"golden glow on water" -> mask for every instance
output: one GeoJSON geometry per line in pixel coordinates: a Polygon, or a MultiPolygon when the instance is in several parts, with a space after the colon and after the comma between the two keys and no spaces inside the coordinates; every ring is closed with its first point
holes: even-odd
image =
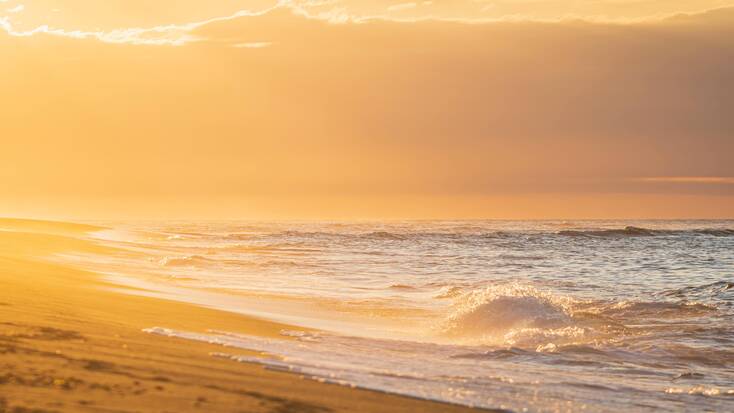
{"type": "MultiPolygon", "coordinates": [[[[732,389],[732,284],[728,271],[734,264],[734,220],[445,221],[300,222],[218,221],[97,223],[105,228],[35,224],[36,230],[76,231],[79,245],[97,243],[107,247],[55,256],[58,265],[84,268],[104,275],[105,288],[132,295],[185,302],[287,325],[278,335],[265,337],[228,329],[191,330],[172,327],[174,320],[161,318],[144,332],[190,342],[203,341],[221,346],[210,356],[303,374],[317,380],[470,406],[510,408],[514,411],[657,411],[692,407],[714,411],[727,410],[732,389]]],[[[23,222],[10,221],[9,228],[23,227],[23,222]]]]}

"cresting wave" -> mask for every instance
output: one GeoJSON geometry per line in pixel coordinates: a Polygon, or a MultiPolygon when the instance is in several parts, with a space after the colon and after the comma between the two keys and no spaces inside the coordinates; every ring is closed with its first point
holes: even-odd
{"type": "Polygon", "coordinates": [[[543,335],[555,333],[560,334],[577,334],[581,332],[575,328],[570,307],[572,300],[542,292],[530,286],[515,284],[509,284],[467,292],[456,298],[453,311],[440,329],[443,334],[461,343],[507,345],[525,345],[527,340],[517,337],[532,331],[543,335]]]}
{"type": "Polygon", "coordinates": [[[455,295],[454,305],[447,319],[439,324],[438,331],[458,344],[481,344],[530,348],[555,348],[559,346],[588,344],[601,345],[608,342],[618,343],[629,336],[646,334],[653,329],[664,330],[668,322],[691,320],[716,314],[717,308],[713,305],[684,300],[652,301],[616,301],[582,300],[541,290],[526,284],[513,283],[492,286],[455,295]],[[647,325],[649,329],[638,325],[647,325]]]}

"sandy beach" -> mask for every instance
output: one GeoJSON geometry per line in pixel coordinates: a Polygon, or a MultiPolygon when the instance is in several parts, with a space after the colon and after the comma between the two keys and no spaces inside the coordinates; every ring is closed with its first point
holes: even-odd
{"type": "Polygon", "coordinates": [[[180,303],[116,293],[98,275],[50,263],[45,257],[55,253],[88,251],[102,253],[104,248],[71,237],[97,228],[91,226],[34,221],[0,220],[0,316],[0,412],[180,412],[195,411],[218,412],[324,412],[340,411],[361,412],[458,412],[472,409],[394,396],[313,381],[294,374],[271,371],[259,366],[213,358],[209,353],[222,350],[218,346],[145,334],[141,329],[162,324],[190,331],[202,331],[213,328],[272,337],[288,326],[180,303]]]}
{"type": "Polygon", "coordinates": [[[734,411],[734,115],[734,0],[427,0],[0,0],[0,308],[0,413],[125,412],[325,413],[346,412],[658,413],[734,411]]]}

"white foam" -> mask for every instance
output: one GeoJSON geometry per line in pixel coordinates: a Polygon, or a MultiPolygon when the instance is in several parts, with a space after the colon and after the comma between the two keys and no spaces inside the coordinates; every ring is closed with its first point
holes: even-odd
{"type": "MultiPolygon", "coordinates": [[[[229,349],[210,355],[239,362],[259,364],[269,369],[291,372],[319,381],[468,406],[530,412],[614,412],[626,410],[624,401],[611,396],[630,373],[640,371],[630,368],[626,371],[622,364],[603,375],[599,375],[600,364],[584,368],[553,362],[562,358],[554,353],[560,347],[548,346],[532,353],[516,350],[489,350],[485,347],[446,345],[340,336],[326,333],[311,333],[296,331],[282,331],[283,340],[211,330],[204,334],[155,327],[143,330],[148,333],[221,345],[229,349]],[[260,352],[260,356],[236,354],[238,349],[260,352]]],[[[727,397],[734,394],[734,390],[707,387],[669,388],[664,381],[658,384],[643,381],[636,384],[629,382],[622,387],[653,400],[662,395],[703,395],[709,397],[727,397]]],[[[650,409],[641,408],[631,399],[626,407],[636,411],[657,410],[676,406],[675,399],[670,399],[671,404],[652,404],[650,409]]]]}
{"type": "MultiPolygon", "coordinates": [[[[488,368],[475,360],[452,358],[466,352],[469,348],[421,343],[371,339],[299,332],[283,332],[284,336],[291,339],[270,339],[253,336],[223,332],[212,332],[205,334],[177,331],[159,327],[143,330],[149,333],[222,345],[231,349],[244,349],[263,353],[262,357],[238,355],[232,351],[212,353],[212,356],[230,359],[239,362],[256,363],[271,369],[296,373],[319,381],[431,400],[485,408],[519,408],[532,396],[532,378],[528,377],[526,384],[531,387],[516,387],[523,384],[523,379],[503,376],[494,368],[488,368]]],[[[566,402],[549,399],[545,402],[560,406],[566,402]]]]}
{"type": "Polygon", "coordinates": [[[453,311],[441,328],[444,334],[462,343],[475,343],[520,346],[529,346],[546,345],[555,339],[579,337],[584,331],[574,324],[570,308],[573,301],[567,297],[554,295],[523,284],[513,283],[495,285],[465,293],[457,298],[453,311]]]}

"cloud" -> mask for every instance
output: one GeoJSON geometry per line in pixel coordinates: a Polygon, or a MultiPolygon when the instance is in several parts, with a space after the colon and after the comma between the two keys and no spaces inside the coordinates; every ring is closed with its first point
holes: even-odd
{"type": "Polygon", "coordinates": [[[5,17],[0,17],[0,28],[11,36],[18,37],[28,37],[40,34],[77,39],[95,39],[105,43],[109,43],[141,45],[167,45],[178,46],[198,40],[187,33],[191,29],[168,26],[169,27],[157,27],[145,29],[141,28],[134,28],[106,31],[88,31],[68,30],[52,28],[44,25],[30,30],[20,31],[14,28],[9,18],[5,17]]]}
{"type": "MultiPolygon", "coordinates": [[[[172,24],[149,27],[134,27],[106,30],[78,30],[41,25],[31,29],[22,30],[15,27],[10,16],[0,16],[0,29],[14,37],[27,37],[40,34],[79,39],[95,39],[102,42],[119,44],[180,46],[205,40],[205,38],[192,34],[206,27],[250,17],[259,17],[274,13],[284,12],[310,20],[323,21],[334,24],[357,24],[373,22],[415,23],[428,22],[445,22],[466,24],[521,23],[569,23],[624,24],[630,25],[656,23],[684,23],[695,24],[702,20],[714,23],[730,23],[734,7],[704,10],[700,12],[686,13],[679,12],[634,18],[608,18],[604,16],[566,14],[559,17],[536,17],[526,14],[509,14],[492,17],[485,17],[480,14],[470,17],[447,16],[439,14],[424,14],[416,16],[395,16],[392,12],[409,10],[418,8],[418,4],[413,2],[389,5],[384,13],[356,13],[343,3],[335,0],[313,1],[281,0],[271,7],[258,10],[242,10],[228,15],[182,24],[172,24]]],[[[7,11],[11,13],[16,13],[24,10],[24,6],[20,5],[7,11]]],[[[420,6],[431,7],[433,2],[422,2],[420,6]]],[[[474,1],[470,3],[484,4],[474,1]]]]}
{"type": "Polygon", "coordinates": [[[201,21],[178,25],[174,24],[158,26],[147,28],[129,28],[110,30],[89,31],[54,28],[44,25],[28,30],[17,30],[9,17],[0,17],[0,28],[12,37],[28,37],[40,34],[78,39],[95,39],[105,43],[144,45],[160,45],[179,46],[201,40],[201,39],[189,33],[203,26],[223,21],[237,19],[246,16],[250,17],[264,15],[273,10],[284,6],[278,4],[272,8],[257,12],[243,10],[227,16],[213,18],[201,21]]]}

